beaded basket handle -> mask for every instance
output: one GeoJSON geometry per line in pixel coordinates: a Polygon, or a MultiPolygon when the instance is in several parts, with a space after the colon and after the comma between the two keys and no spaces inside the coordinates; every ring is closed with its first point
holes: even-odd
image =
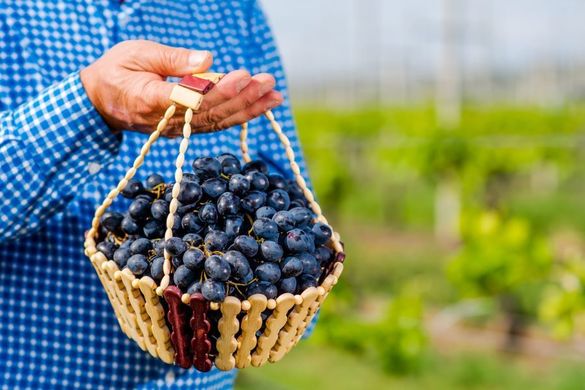
{"type": "MultiPolygon", "coordinates": [[[[97,208],[92,222],[92,226],[88,233],[88,238],[95,240],[98,231],[99,221],[107,209],[127,184],[135,175],[138,169],[142,164],[151,147],[166,128],[170,119],[174,116],[177,103],[187,108],[184,117],[184,122],[178,156],[175,162],[175,182],[172,189],[172,197],[166,222],[165,241],[173,236],[174,217],[178,207],[178,201],[183,175],[182,169],[192,130],[191,123],[194,111],[198,110],[205,94],[220,80],[223,74],[215,73],[205,73],[184,77],[173,89],[170,98],[173,102],[167,109],[164,115],[140,151],[132,166],[114,189],[110,191],[101,205],[97,208]]],[[[295,160],[295,155],[289,140],[276,120],[272,112],[268,110],[265,115],[283,145],[297,184],[301,189],[318,221],[328,224],[327,220],[305,181],[295,160]]],[[[156,291],[157,295],[162,296],[164,291],[170,285],[171,265],[171,256],[165,248],[163,270],[164,275],[156,291]]],[[[240,137],[241,149],[244,161],[251,161],[247,142],[248,124],[243,123],[240,137]]],[[[343,249],[338,232],[334,232],[332,236],[332,246],[336,253],[342,253],[343,249]]]]}

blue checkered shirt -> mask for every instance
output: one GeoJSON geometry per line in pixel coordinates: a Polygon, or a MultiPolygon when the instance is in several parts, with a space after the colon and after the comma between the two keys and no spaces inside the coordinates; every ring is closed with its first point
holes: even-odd
{"type": "MultiPolygon", "coordinates": [[[[253,73],[267,72],[276,76],[278,89],[287,96],[284,75],[272,36],[264,15],[256,1],[71,1],[0,1],[0,388],[195,388],[224,389],[233,387],[235,371],[201,373],[164,364],[141,350],[120,331],[108,300],[90,263],[83,253],[84,231],[88,229],[94,210],[129,167],[147,136],[129,132],[120,137],[112,134],[85,94],[78,72],[118,42],[130,39],[148,39],[168,45],[210,50],[215,57],[214,71],[225,72],[243,68],[253,73]]],[[[274,170],[290,176],[282,148],[264,118],[251,122],[250,145],[252,157],[266,160],[274,170]]],[[[186,161],[202,155],[216,155],[223,152],[238,153],[238,128],[217,133],[193,136],[186,161]]],[[[157,171],[171,181],[179,140],[159,139],[136,176],[141,179],[157,171]]],[[[300,157],[299,146],[287,100],[275,113],[300,157]]]]}

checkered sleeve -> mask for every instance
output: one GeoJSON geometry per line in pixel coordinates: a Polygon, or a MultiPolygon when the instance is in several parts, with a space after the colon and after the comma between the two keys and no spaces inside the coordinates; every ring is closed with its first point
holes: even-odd
{"type": "Polygon", "coordinates": [[[74,73],[61,82],[47,89],[35,98],[9,111],[0,111],[0,238],[20,237],[40,228],[45,220],[62,210],[99,168],[111,161],[118,151],[120,143],[119,137],[113,134],[91,103],[85,92],[78,73],[74,73]]]}
{"type": "MultiPolygon", "coordinates": [[[[282,105],[272,110],[277,120],[281,125],[284,132],[290,140],[302,173],[310,188],[312,189],[300,143],[297,130],[292,116],[287,84],[285,74],[273,35],[265,14],[258,0],[253,0],[251,4],[250,19],[250,56],[252,63],[252,73],[265,72],[273,75],[276,80],[276,89],[283,94],[284,100],[282,105]]],[[[259,150],[260,157],[289,177],[292,175],[284,152],[275,154],[268,146],[280,143],[267,122],[262,119],[257,125],[257,130],[251,127],[250,132],[253,139],[253,130],[257,131],[256,137],[258,141],[258,145],[251,149],[259,150]]],[[[314,330],[318,317],[318,312],[305,331],[303,338],[308,338],[314,330]]]]}

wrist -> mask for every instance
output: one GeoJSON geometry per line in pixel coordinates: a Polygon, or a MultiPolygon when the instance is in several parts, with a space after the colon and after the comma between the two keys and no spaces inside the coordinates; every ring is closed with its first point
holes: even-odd
{"type": "Polygon", "coordinates": [[[98,93],[99,83],[96,82],[95,71],[92,65],[80,70],[79,76],[84,90],[89,100],[95,109],[99,114],[107,125],[111,132],[115,134],[120,134],[120,129],[113,125],[109,117],[103,109],[103,105],[100,98],[98,93]]]}

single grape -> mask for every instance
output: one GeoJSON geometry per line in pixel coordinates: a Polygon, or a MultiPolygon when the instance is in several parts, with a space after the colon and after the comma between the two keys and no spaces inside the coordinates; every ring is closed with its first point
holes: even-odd
{"type": "Polygon", "coordinates": [[[298,227],[304,227],[308,225],[311,221],[312,219],[312,214],[310,210],[306,208],[302,207],[295,207],[289,211],[292,217],[295,222],[295,226],[298,227]]]}
{"type": "Polygon", "coordinates": [[[304,193],[303,191],[294,180],[289,180],[287,183],[287,191],[290,196],[291,200],[304,199],[305,199],[304,193]]]}
{"type": "Polygon", "coordinates": [[[307,207],[308,204],[306,200],[302,199],[296,199],[291,201],[289,207],[289,211],[295,208],[301,207],[302,208],[307,208],[307,207]]]}
{"type": "Polygon", "coordinates": [[[276,210],[271,207],[267,206],[262,206],[256,210],[255,215],[257,219],[263,218],[267,218],[272,219],[276,212],[276,210]]]}
{"type": "Polygon", "coordinates": [[[268,282],[262,281],[258,282],[254,282],[249,285],[246,291],[247,297],[256,294],[260,294],[264,295],[269,299],[274,299],[277,297],[278,293],[276,286],[268,282]]]}
{"type": "Polygon", "coordinates": [[[121,213],[115,212],[105,212],[102,216],[99,223],[106,228],[109,232],[117,233],[120,232],[120,226],[122,221],[124,217],[121,213]]]}
{"type": "Polygon", "coordinates": [[[281,294],[288,293],[295,294],[297,287],[297,279],[294,277],[291,277],[283,279],[278,283],[278,288],[281,294]]]}
{"type": "Polygon", "coordinates": [[[165,226],[162,222],[155,220],[151,220],[146,223],[143,228],[143,232],[145,236],[146,237],[150,239],[162,238],[165,232],[165,226]]]}
{"type": "Polygon", "coordinates": [[[241,169],[241,164],[237,157],[229,153],[225,153],[216,158],[221,163],[221,170],[223,174],[228,175],[232,175],[240,173],[241,169]]]}
{"type": "Polygon", "coordinates": [[[269,183],[268,179],[266,175],[257,171],[253,171],[246,173],[245,177],[249,180],[251,189],[259,191],[265,191],[269,188],[269,183]]]}
{"type": "Polygon", "coordinates": [[[202,193],[201,187],[197,183],[193,182],[184,182],[186,183],[181,183],[180,187],[180,191],[178,197],[179,202],[183,204],[190,204],[195,203],[201,199],[202,193]]]}
{"type": "Polygon", "coordinates": [[[315,276],[308,274],[301,274],[297,279],[298,292],[302,292],[305,290],[310,287],[317,287],[318,284],[317,279],[315,276]]]}
{"type": "Polygon", "coordinates": [[[182,257],[171,257],[171,262],[173,266],[175,269],[182,265],[183,265],[182,257]]]}
{"type": "Polygon", "coordinates": [[[274,240],[278,239],[279,234],[278,230],[278,226],[271,220],[267,218],[262,218],[256,220],[253,224],[252,228],[255,235],[259,238],[263,238],[267,240],[274,240]]]}
{"type": "Polygon", "coordinates": [[[144,220],[150,216],[150,207],[151,205],[150,201],[144,198],[136,198],[130,205],[128,209],[129,215],[136,220],[144,220]]]}
{"type": "Polygon", "coordinates": [[[267,262],[260,265],[256,268],[254,272],[259,281],[265,281],[274,284],[280,279],[281,275],[281,271],[278,265],[274,263],[267,262]]]}
{"type": "Polygon", "coordinates": [[[128,215],[126,215],[120,224],[120,228],[122,228],[122,231],[127,234],[139,234],[142,229],[142,227],[135,219],[128,215]]]}
{"type": "Polygon", "coordinates": [[[113,254],[113,261],[117,264],[120,269],[123,269],[126,265],[128,260],[131,255],[129,248],[118,248],[113,254]]]}
{"type": "Polygon", "coordinates": [[[285,232],[291,231],[294,227],[295,222],[292,216],[289,211],[282,210],[275,213],[272,219],[278,227],[280,231],[285,232]]]}
{"type": "Polygon", "coordinates": [[[241,205],[244,210],[250,214],[254,214],[256,210],[263,206],[266,201],[266,193],[259,191],[251,191],[241,200],[241,205]]]}
{"type": "Polygon", "coordinates": [[[303,273],[312,275],[316,277],[320,276],[321,270],[320,265],[314,256],[309,253],[301,253],[296,256],[300,261],[303,265],[303,273]]]}
{"type": "Polygon", "coordinates": [[[270,192],[267,197],[266,204],[271,207],[278,211],[283,210],[288,210],[290,204],[290,200],[289,196],[287,192],[281,189],[277,189],[270,192]]]}
{"type": "Polygon", "coordinates": [[[245,173],[256,171],[264,174],[268,174],[268,168],[267,164],[263,161],[259,160],[252,160],[244,165],[242,168],[242,172],[245,173]]]}
{"type": "Polygon", "coordinates": [[[146,180],[146,186],[151,189],[154,189],[157,185],[162,184],[164,183],[164,179],[161,175],[157,174],[150,174],[146,180]]]}
{"type": "Polygon", "coordinates": [[[191,295],[191,294],[200,293],[201,291],[202,283],[197,281],[195,282],[193,282],[189,287],[188,286],[187,293],[191,295]]]}
{"type": "Polygon", "coordinates": [[[303,263],[296,257],[291,256],[284,259],[281,264],[281,268],[282,276],[286,278],[291,277],[295,277],[301,275],[303,272],[303,263]]]}
{"type": "Polygon", "coordinates": [[[262,257],[265,261],[272,262],[278,262],[282,259],[284,252],[282,247],[277,243],[273,241],[264,241],[260,246],[260,252],[262,257]]]}
{"type": "Polygon", "coordinates": [[[172,200],[172,192],[173,184],[172,184],[167,188],[166,188],[163,196],[164,200],[170,203],[172,200]]]}
{"type": "Polygon", "coordinates": [[[314,244],[311,236],[304,231],[300,229],[292,229],[286,233],[285,244],[286,249],[290,251],[295,253],[306,252],[314,252],[314,244]]]}
{"type": "Polygon", "coordinates": [[[243,195],[250,190],[250,182],[244,175],[238,174],[234,174],[229,181],[229,191],[235,194],[239,195],[243,195]]]}
{"type": "Polygon", "coordinates": [[[195,280],[195,275],[193,271],[184,265],[182,265],[175,269],[173,276],[173,280],[175,284],[181,291],[185,291],[190,284],[195,280]]]}
{"type": "Polygon", "coordinates": [[[259,246],[257,242],[251,237],[246,235],[240,235],[234,239],[233,248],[239,251],[247,257],[250,258],[254,257],[258,252],[259,246]]]}
{"type": "Polygon", "coordinates": [[[214,302],[222,302],[225,298],[226,293],[225,288],[225,284],[214,280],[209,279],[202,283],[201,292],[204,298],[209,301],[214,302]]]}
{"type": "Polygon", "coordinates": [[[218,220],[219,215],[217,209],[215,205],[211,203],[206,203],[199,211],[199,219],[203,222],[207,224],[215,224],[218,220]]]}
{"type": "Polygon", "coordinates": [[[318,222],[313,225],[312,230],[314,237],[315,244],[320,245],[327,243],[331,239],[332,235],[332,229],[327,225],[322,222],[318,222]]]}
{"type": "Polygon", "coordinates": [[[199,178],[204,179],[218,177],[220,174],[221,168],[221,164],[217,159],[210,157],[201,157],[194,160],[192,166],[195,173],[199,178]]]}
{"type": "Polygon", "coordinates": [[[231,273],[231,269],[229,263],[224,260],[221,256],[217,255],[212,255],[206,259],[204,266],[205,272],[207,277],[215,281],[220,281],[224,282],[228,280],[231,273]]]}
{"type": "Polygon", "coordinates": [[[137,238],[131,245],[129,249],[132,255],[140,254],[144,255],[148,255],[148,252],[153,248],[152,243],[149,239],[140,237],[142,238],[137,238]]]}
{"type": "Polygon", "coordinates": [[[135,199],[143,199],[149,201],[147,202],[152,202],[156,197],[155,195],[149,192],[145,192],[135,197],[135,199]]]}
{"type": "Polygon", "coordinates": [[[120,193],[123,197],[131,199],[135,198],[138,195],[144,191],[144,188],[141,182],[136,179],[130,179],[126,185],[121,191],[120,193]]]}
{"type": "Polygon", "coordinates": [[[184,252],[182,259],[185,266],[194,271],[202,268],[205,261],[205,256],[204,252],[197,248],[192,248],[184,252]]]}
{"type": "Polygon", "coordinates": [[[269,184],[269,189],[273,190],[276,189],[281,189],[286,191],[287,189],[287,183],[283,176],[282,176],[278,174],[270,174],[269,176],[268,174],[269,184]]]}
{"type": "Polygon", "coordinates": [[[120,248],[125,248],[129,249],[131,244],[134,242],[135,238],[129,237],[127,240],[123,241],[119,247],[120,248]]]}
{"type": "Polygon", "coordinates": [[[117,247],[115,244],[109,241],[103,241],[98,244],[97,243],[96,249],[103,253],[108,260],[114,259],[113,258],[114,252],[116,251],[117,247]]]}
{"type": "Polygon", "coordinates": [[[169,203],[166,201],[162,199],[156,199],[152,204],[150,209],[152,217],[156,220],[164,222],[166,219],[168,215],[169,211],[169,203]]]}
{"type": "Polygon", "coordinates": [[[182,183],[183,182],[193,182],[199,184],[200,184],[199,178],[195,174],[191,173],[183,173],[182,183]]]}
{"type": "Polygon", "coordinates": [[[134,254],[128,259],[127,264],[127,268],[136,276],[142,276],[148,268],[148,262],[146,256],[139,254],[134,254]]]}
{"type": "Polygon", "coordinates": [[[183,236],[183,241],[189,245],[187,246],[194,247],[198,246],[203,243],[203,239],[199,234],[193,233],[188,233],[183,236]]]}
{"type": "Polygon", "coordinates": [[[224,192],[218,199],[217,203],[217,207],[219,214],[223,216],[232,215],[237,215],[240,209],[240,198],[234,194],[230,192],[224,192]]]}
{"type": "Polygon", "coordinates": [[[227,190],[227,182],[220,178],[212,178],[204,181],[201,187],[206,195],[213,199],[217,198],[227,190]]]}
{"type": "Polygon", "coordinates": [[[164,256],[164,244],[165,244],[164,240],[160,239],[154,239],[156,240],[151,240],[156,256],[164,256]]]}
{"type": "Polygon", "coordinates": [[[232,216],[225,219],[225,226],[224,230],[227,235],[232,239],[241,233],[243,233],[243,227],[244,221],[243,217],[237,216],[232,216]]]}
{"type": "Polygon", "coordinates": [[[247,259],[243,254],[238,251],[230,250],[225,253],[223,257],[226,262],[230,264],[231,270],[231,276],[236,278],[242,282],[251,271],[251,267],[247,259]]]}
{"type": "Polygon", "coordinates": [[[175,237],[171,237],[165,241],[165,249],[173,256],[178,257],[182,255],[187,249],[187,245],[181,238],[175,237]]]}
{"type": "Polygon", "coordinates": [[[152,260],[150,268],[151,277],[158,283],[161,281],[164,275],[163,268],[164,261],[164,257],[160,256],[157,256],[152,260]]]}
{"type": "Polygon", "coordinates": [[[210,251],[220,251],[224,250],[227,246],[229,241],[229,237],[225,232],[217,230],[213,230],[206,234],[204,242],[206,247],[210,251]]]}
{"type": "Polygon", "coordinates": [[[333,256],[333,251],[329,248],[325,246],[319,246],[316,250],[314,254],[314,255],[318,262],[322,265],[329,263],[333,256]]]}
{"type": "Polygon", "coordinates": [[[182,217],[181,222],[181,226],[183,230],[187,233],[199,233],[204,227],[197,214],[193,213],[194,212],[189,212],[182,217]]]}

